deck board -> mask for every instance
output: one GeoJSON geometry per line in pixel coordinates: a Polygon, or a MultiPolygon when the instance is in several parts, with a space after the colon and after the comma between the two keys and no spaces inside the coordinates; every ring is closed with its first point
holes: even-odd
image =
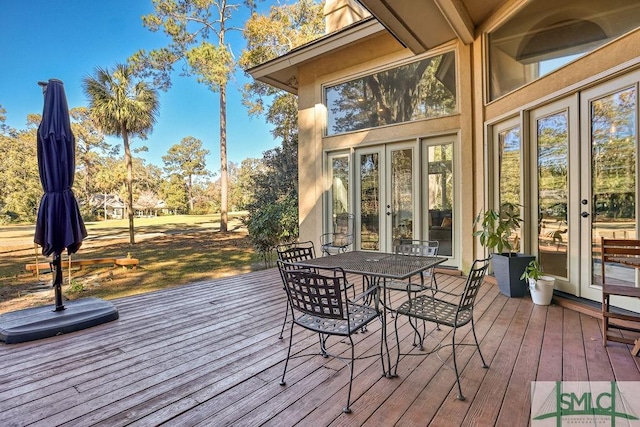
{"type": "MultiPolygon", "coordinates": [[[[480,358],[473,346],[460,347],[457,352],[465,402],[458,401],[454,371],[442,363],[451,364],[451,349],[428,355],[412,346],[413,332],[404,318],[398,319],[401,352],[414,354],[401,356],[397,378],[383,378],[379,359],[380,325],[375,321],[367,332],[356,335],[356,353],[367,358],[356,360],[352,396],[352,414],[344,414],[349,371],[340,360],[312,355],[291,359],[285,386],[279,385],[288,343],[288,327],[284,339],[278,339],[286,306],[280,278],[275,268],[114,300],[121,316],[118,320],[85,330],[32,342],[8,345],[0,343],[0,358],[3,362],[0,378],[0,426],[51,425],[81,426],[230,425],[301,426],[456,425],[528,425],[531,381],[586,380],[640,380],[639,358],[631,356],[629,346],[615,342],[602,347],[600,321],[588,314],[557,306],[535,306],[529,298],[507,298],[499,293],[496,286],[488,283],[481,288],[475,311],[476,329],[488,369],[482,369],[480,358]]],[[[293,353],[318,354],[317,336],[295,328],[293,353]]],[[[451,339],[451,330],[428,325],[426,350],[451,339]]],[[[438,275],[439,286],[459,289],[465,281],[461,276],[438,275]]],[[[344,354],[350,347],[336,339],[329,342],[331,352],[344,354]]],[[[468,327],[456,336],[467,344],[474,341],[468,327]]],[[[391,305],[397,307],[404,295],[394,291],[391,305]]],[[[397,349],[394,334],[389,339],[394,360],[397,349]]],[[[388,331],[393,332],[395,318],[388,316],[388,331]]],[[[360,290],[361,278],[349,277],[360,290]]]]}

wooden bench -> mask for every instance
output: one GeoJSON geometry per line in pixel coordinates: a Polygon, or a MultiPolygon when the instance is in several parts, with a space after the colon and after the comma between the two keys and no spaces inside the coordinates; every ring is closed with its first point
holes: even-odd
{"type": "Polygon", "coordinates": [[[610,327],[635,332],[640,332],[640,328],[617,324],[614,325],[610,324],[610,319],[614,319],[626,322],[636,322],[640,323],[640,315],[615,312],[610,309],[610,296],[622,296],[640,298],[640,288],[629,286],[608,284],[605,277],[606,263],[616,263],[640,269],[640,240],[624,239],[609,239],[601,237],[602,297],[602,322],[603,344],[605,347],[608,340],[633,345],[632,355],[637,356],[640,352],[640,339],[633,339],[610,334],[608,331],[610,327]]]}
{"type": "MultiPolygon", "coordinates": [[[[71,260],[71,268],[77,268],[81,269],[86,266],[104,264],[111,264],[114,266],[121,266],[124,268],[130,267],[135,269],[139,263],[139,260],[135,258],[120,257],[116,258],[110,258],[72,259],[71,260]]],[[[39,270],[46,270],[50,269],[50,262],[43,262],[41,263],[33,263],[25,265],[25,270],[35,272],[39,270]]],[[[69,260],[62,260],[62,268],[64,269],[69,268],[69,260]]]]}

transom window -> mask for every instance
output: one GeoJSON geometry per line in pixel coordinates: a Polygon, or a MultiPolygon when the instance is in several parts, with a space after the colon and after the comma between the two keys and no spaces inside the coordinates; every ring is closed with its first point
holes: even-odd
{"type": "Polygon", "coordinates": [[[365,76],[329,87],[325,87],[325,99],[328,115],[326,135],[332,135],[393,124],[449,115],[457,111],[455,56],[454,52],[447,53],[365,76]]]}
{"type": "Polygon", "coordinates": [[[568,63],[614,39],[640,26],[640,2],[636,0],[564,0],[560,3],[556,0],[538,0],[530,2],[522,8],[500,27],[488,34],[489,50],[489,99],[493,100],[518,88],[568,63]]]}

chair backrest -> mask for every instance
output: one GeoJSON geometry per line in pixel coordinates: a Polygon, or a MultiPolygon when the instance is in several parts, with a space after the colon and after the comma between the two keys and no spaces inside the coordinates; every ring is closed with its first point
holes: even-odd
{"type": "Polygon", "coordinates": [[[336,215],[333,232],[333,246],[347,246],[353,243],[354,229],[354,222],[355,216],[352,214],[342,213],[336,215]]]}
{"type": "Polygon", "coordinates": [[[439,245],[439,241],[424,241],[415,240],[411,241],[401,241],[395,248],[395,253],[398,254],[403,255],[420,256],[433,257],[437,256],[439,245]]]}
{"type": "Polygon", "coordinates": [[[289,263],[278,261],[278,265],[294,316],[296,319],[296,311],[314,316],[332,319],[339,319],[348,320],[348,310],[345,303],[347,299],[345,291],[347,282],[345,272],[340,268],[318,268],[313,270],[297,269],[289,263]]]}
{"type": "Polygon", "coordinates": [[[483,283],[489,264],[489,259],[483,259],[481,260],[475,260],[467,277],[463,293],[459,303],[458,312],[466,310],[472,310],[477,295],[480,288],[483,283]]]}
{"type": "Polygon", "coordinates": [[[305,242],[295,242],[278,245],[276,249],[278,260],[291,263],[303,261],[315,258],[315,251],[313,242],[309,241],[305,242]]]}
{"type": "Polygon", "coordinates": [[[608,262],[612,262],[635,266],[640,266],[640,240],[632,239],[608,239],[601,236],[601,262],[602,274],[601,278],[603,286],[605,283],[605,264],[608,262]]]}

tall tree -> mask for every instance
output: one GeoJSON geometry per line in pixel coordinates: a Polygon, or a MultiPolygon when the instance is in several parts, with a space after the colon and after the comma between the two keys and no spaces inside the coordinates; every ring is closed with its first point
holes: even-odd
{"type": "Polygon", "coordinates": [[[43,190],[39,179],[36,148],[36,142],[37,126],[42,118],[40,114],[29,114],[27,118],[27,129],[19,130],[6,128],[6,133],[0,133],[0,180],[3,184],[0,190],[0,210],[4,211],[6,220],[34,221],[43,190]]]}
{"type": "MultiPolygon", "coordinates": [[[[239,61],[240,66],[245,69],[253,67],[285,54],[294,48],[309,42],[323,35],[325,30],[324,13],[324,2],[317,3],[312,0],[301,0],[291,5],[280,5],[272,6],[267,15],[253,14],[245,24],[243,34],[247,42],[246,48],[242,52],[239,61]]],[[[265,100],[277,99],[282,96],[287,96],[284,92],[272,86],[256,81],[245,85],[243,93],[243,101],[249,110],[250,114],[263,114],[269,107],[265,107],[265,100]]],[[[281,116],[272,116],[275,120],[281,116]]]]}
{"type": "Polygon", "coordinates": [[[186,211],[187,205],[187,201],[188,197],[185,183],[181,176],[174,174],[162,182],[160,188],[160,195],[169,209],[173,210],[175,214],[186,211]]]}
{"type": "MultiPolygon", "coordinates": [[[[224,0],[153,0],[154,13],[142,17],[143,25],[154,31],[162,30],[172,41],[168,46],[148,52],[142,50],[133,55],[130,60],[143,76],[153,76],[155,82],[161,89],[166,90],[170,87],[170,77],[175,63],[180,60],[185,60],[183,70],[185,75],[196,75],[198,82],[205,84],[211,91],[219,93],[221,203],[220,210],[221,215],[220,230],[227,231],[228,192],[226,103],[227,83],[235,67],[234,59],[226,40],[227,31],[237,29],[229,25],[232,15],[241,6],[224,0]]],[[[255,0],[245,0],[244,5],[253,11],[255,0]]]]}
{"type": "Polygon", "coordinates": [[[88,76],[83,81],[83,89],[89,100],[89,108],[93,119],[96,124],[105,134],[122,137],[127,171],[127,205],[129,224],[130,244],[135,244],[134,227],[133,194],[133,172],[131,151],[129,137],[139,136],[144,139],[151,130],[155,123],[159,108],[158,93],[145,82],[136,78],[129,66],[122,64],[117,64],[111,74],[107,69],[97,68],[94,76],[88,76]]]}
{"type": "MultiPolygon", "coordinates": [[[[282,140],[282,145],[266,152],[260,164],[253,165],[243,162],[244,167],[256,169],[250,181],[253,197],[245,201],[249,214],[247,224],[252,241],[255,247],[264,254],[279,242],[290,240],[298,235],[298,200],[297,185],[298,181],[297,154],[298,134],[297,111],[297,97],[259,82],[255,81],[244,87],[243,101],[251,114],[266,114],[266,121],[274,125],[273,136],[282,140]],[[272,101],[269,105],[265,105],[266,100],[272,101]]],[[[248,44],[239,61],[244,69],[258,65],[285,53],[324,34],[323,3],[318,4],[310,0],[302,0],[294,4],[282,6],[272,6],[268,15],[253,14],[245,25],[244,34],[248,44]]]]}
{"type": "Polygon", "coordinates": [[[122,162],[114,156],[99,157],[95,175],[92,178],[93,185],[97,191],[102,194],[102,204],[99,206],[91,206],[94,208],[99,208],[104,209],[104,219],[108,220],[107,202],[110,196],[117,196],[118,190],[123,182],[126,180],[126,174],[122,166],[122,162]]]}
{"type": "Polygon", "coordinates": [[[194,210],[193,187],[193,180],[194,176],[204,176],[208,174],[206,167],[206,161],[205,157],[209,154],[209,150],[204,149],[202,145],[202,140],[189,136],[182,139],[180,143],[172,146],[168,151],[167,155],[162,157],[165,166],[164,169],[169,174],[177,174],[183,177],[186,181],[187,185],[190,211],[194,210]]]}
{"type": "Polygon", "coordinates": [[[100,154],[104,154],[112,152],[112,147],[106,142],[102,133],[95,125],[89,114],[89,110],[85,107],[77,107],[70,110],[72,132],[76,138],[78,171],[76,171],[79,179],[76,180],[80,189],[77,193],[80,199],[87,201],[95,191],[91,181],[97,172],[100,154]]]}

